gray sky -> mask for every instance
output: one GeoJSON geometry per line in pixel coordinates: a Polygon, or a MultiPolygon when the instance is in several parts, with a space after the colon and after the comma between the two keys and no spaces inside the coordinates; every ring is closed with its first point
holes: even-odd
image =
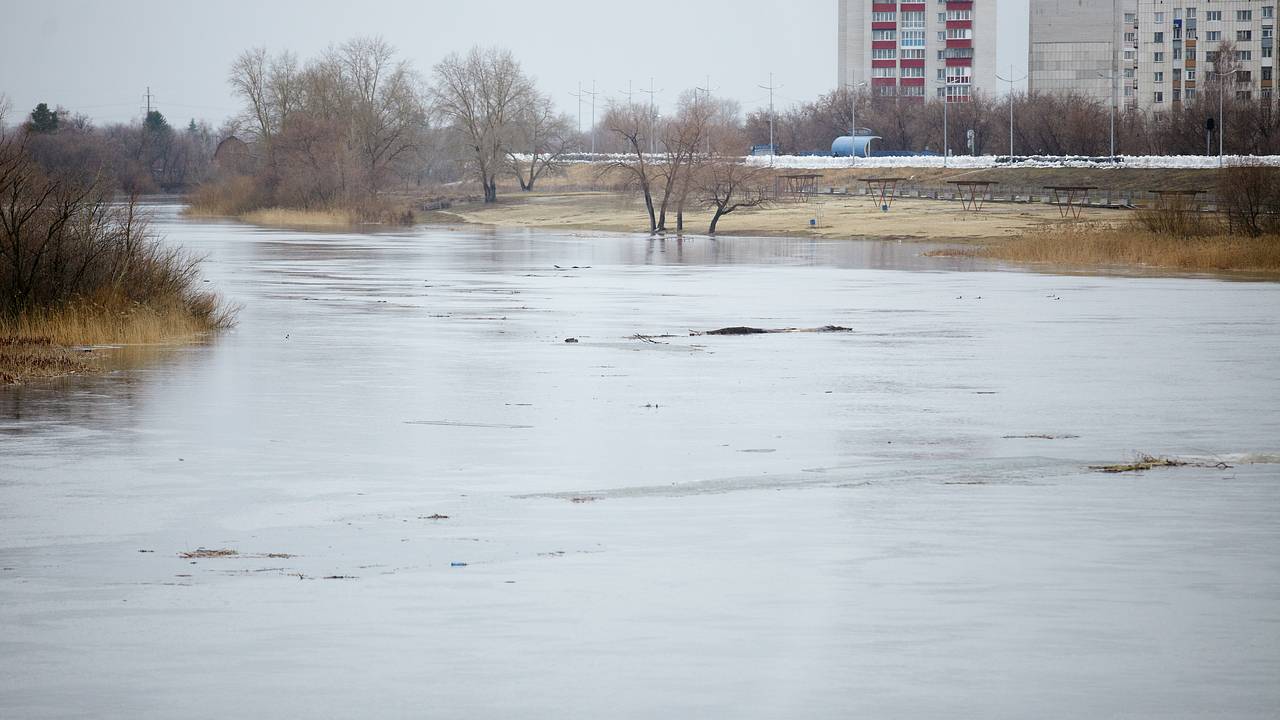
{"type": "MultiPolygon", "coordinates": [[[[836,85],[836,0],[698,0],[651,0],[634,4],[609,4],[586,0],[545,0],[517,3],[374,0],[239,0],[194,4],[140,0],[105,1],[63,0],[7,4],[0,36],[0,92],[10,95],[16,113],[26,113],[40,100],[86,113],[101,123],[139,117],[148,84],[160,110],[176,124],[194,116],[216,123],[238,109],[225,84],[227,66],[240,51],[253,46],[293,50],[305,59],[329,45],[357,35],[382,35],[424,74],[444,55],[480,43],[507,46],[567,112],[577,115],[577,101],[570,96],[580,79],[588,89],[594,77],[601,96],[620,96],[631,80],[639,90],[653,76],[660,104],[674,98],[681,89],[704,85],[709,74],[715,92],[737,98],[748,109],[767,104],[768,93],[758,88],[774,72],[779,106],[813,98],[836,85]]],[[[1027,0],[977,0],[1000,3],[999,65],[1014,63],[1021,75],[1026,65],[1027,0]]]]}

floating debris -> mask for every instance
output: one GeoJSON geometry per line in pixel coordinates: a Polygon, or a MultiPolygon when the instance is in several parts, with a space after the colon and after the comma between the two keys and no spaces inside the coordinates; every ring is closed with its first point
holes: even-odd
{"type": "Polygon", "coordinates": [[[205,559],[234,557],[239,555],[238,551],[227,549],[213,549],[199,548],[196,550],[179,553],[179,557],[185,559],[205,559]]]}
{"type": "Polygon", "coordinates": [[[576,344],[579,343],[579,339],[572,337],[568,337],[570,338],[565,338],[564,343],[572,344],[576,344]]]}
{"type": "Polygon", "coordinates": [[[450,516],[436,513],[429,516],[420,516],[419,519],[422,520],[448,520],[450,516]]]}
{"type": "Polygon", "coordinates": [[[1159,467],[1182,467],[1192,465],[1192,463],[1172,458],[1152,456],[1144,454],[1139,456],[1131,463],[1089,466],[1091,470],[1107,473],[1119,473],[1147,471],[1159,467]]]}
{"type": "Polygon", "coordinates": [[[1027,434],[1025,435],[1005,435],[1002,439],[1039,439],[1048,440],[1071,439],[1079,439],[1080,435],[1066,434],[1062,435],[1040,434],[1027,434]]]}
{"type": "Polygon", "coordinates": [[[852,332],[851,328],[833,325],[828,325],[814,328],[789,328],[769,329],[745,326],[736,326],[707,331],[690,331],[690,336],[720,335],[738,336],[743,335],[791,333],[817,333],[852,332]]]}

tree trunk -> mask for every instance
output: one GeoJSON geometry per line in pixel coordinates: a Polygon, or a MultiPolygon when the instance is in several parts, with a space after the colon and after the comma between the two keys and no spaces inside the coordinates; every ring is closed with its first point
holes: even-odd
{"type": "Polygon", "coordinates": [[[717,206],[709,227],[708,234],[713,235],[716,233],[717,224],[721,217],[725,214],[722,207],[717,206]]]}

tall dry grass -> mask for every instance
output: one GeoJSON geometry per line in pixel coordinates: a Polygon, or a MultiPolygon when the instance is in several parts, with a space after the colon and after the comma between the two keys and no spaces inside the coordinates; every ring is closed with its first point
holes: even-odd
{"type": "Polygon", "coordinates": [[[274,190],[273,185],[261,176],[227,176],[201,186],[189,195],[186,214],[198,217],[233,217],[256,224],[298,227],[347,227],[360,224],[411,225],[415,219],[408,200],[384,196],[355,196],[327,202],[294,202],[274,190]]]}
{"type": "Polygon", "coordinates": [[[1199,237],[1187,237],[1153,232],[1135,227],[1115,228],[1086,224],[1053,227],[976,248],[970,248],[952,253],[1015,262],[1081,267],[1116,266],[1157,268],[1185,271],[1243,271],[1280,274],[1280,235],[1232,236],[1221,233],[1199,237]]]}
{"type": "Polygon", "coordinates": [[[223,305],[215,294],[202,290],[197,259],[180,248],[169,246],[153,233],[134,199],[118,203],[100,174],[87,172],[47,171],[30,155],[22,139],[0,135],[0,337],[10,345],[129,343],[149,343],[186,338],[229,326],[235,312],[223,305]]]}

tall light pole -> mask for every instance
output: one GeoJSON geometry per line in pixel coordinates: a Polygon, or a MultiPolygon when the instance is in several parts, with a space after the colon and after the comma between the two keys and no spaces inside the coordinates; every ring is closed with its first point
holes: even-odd
{"type": "MultiPolygon", "coordinates": [[[[1219,85],[1219,113],[1217,121],[1217,128],[1219,144],[1219,168],[1223,167],[1223,139],[1225,127],[1225,123],[1223,103],[1223,99],[1225,92],[1225,81],[1220,80],[1219,85]]],[[[1211,76],[1217,75],[1220,79],[1226,76],[1234,76],[1240,72],[1246,71],[1242,69],[1236,69],[1228,72],[1211,72],[1206,75],[1211,76]]]]}
{"type": "Polygon", "coordinates": [[[658,91],[654,89],[654,80],[651,75],[650,82],[650,90],[641,90],[642,93],[647,93],[650,97],[649,109],[650,131],[650,150],[651,154],[656,153],[656,141],[655,137],[656,131],[656,115],[655,96],[658,91]]]}
{"type": "Polygon", "coordinates": [[[1009,83],[1009,91],[1008,95],[1009,109],[1009,157],[1013,158],[1014,138],[1014,127],[1013,104],[1014,99],[1013,88],[1014,83],[1027,79],[1027,74],[1019,78],[1014,78],[1014,67],[1011,65],[1009,78],[1007,78],[997,75],[998,79],[1009,83]]]}
{"type": "Polygon", "coordinates": [[[773,166],[775,153],[774,136],[774,91],[781,87],[774,84],[772,71],[769,76],[769,86],[757,86],[769,91],[769,145],[770,165],[773,166]]]}
{"type": "Polygon", "coordinates": [[[851,110],[850,157],[851,167],[856,166],[856,139],[857,135],[856,112],[858,89],[866,85],[866,81],[858,83],[848,83],[850,95],[851,110]]]}
{"type": "Polygon", "coordinates": [[[1116,73],[1113,70],[1110,74],[1097,73],[1099,77],[1107,79],[1112,81],[1112,87],[1110,109],[1110,158],[1114,159],[1116,155],[1115,138],[1115,116],[1117,100],[1117,90],[1115,86],[1116,73]]]}
{"type": "Polygon", "coordinates": [[[591,97],[591,152],[593,156],[596,152],[596,97],[598,94],[596,90],[596,81],[592,80],[592,90],[588,93],[591,97]]]}
{"type": "Polygon", "coordinates": [[[943,130],[944,140],[943,167],[947,169],[949,156],[948,109],[950,103],[947,82],[944,75],[943,102],[943,130]]]}

